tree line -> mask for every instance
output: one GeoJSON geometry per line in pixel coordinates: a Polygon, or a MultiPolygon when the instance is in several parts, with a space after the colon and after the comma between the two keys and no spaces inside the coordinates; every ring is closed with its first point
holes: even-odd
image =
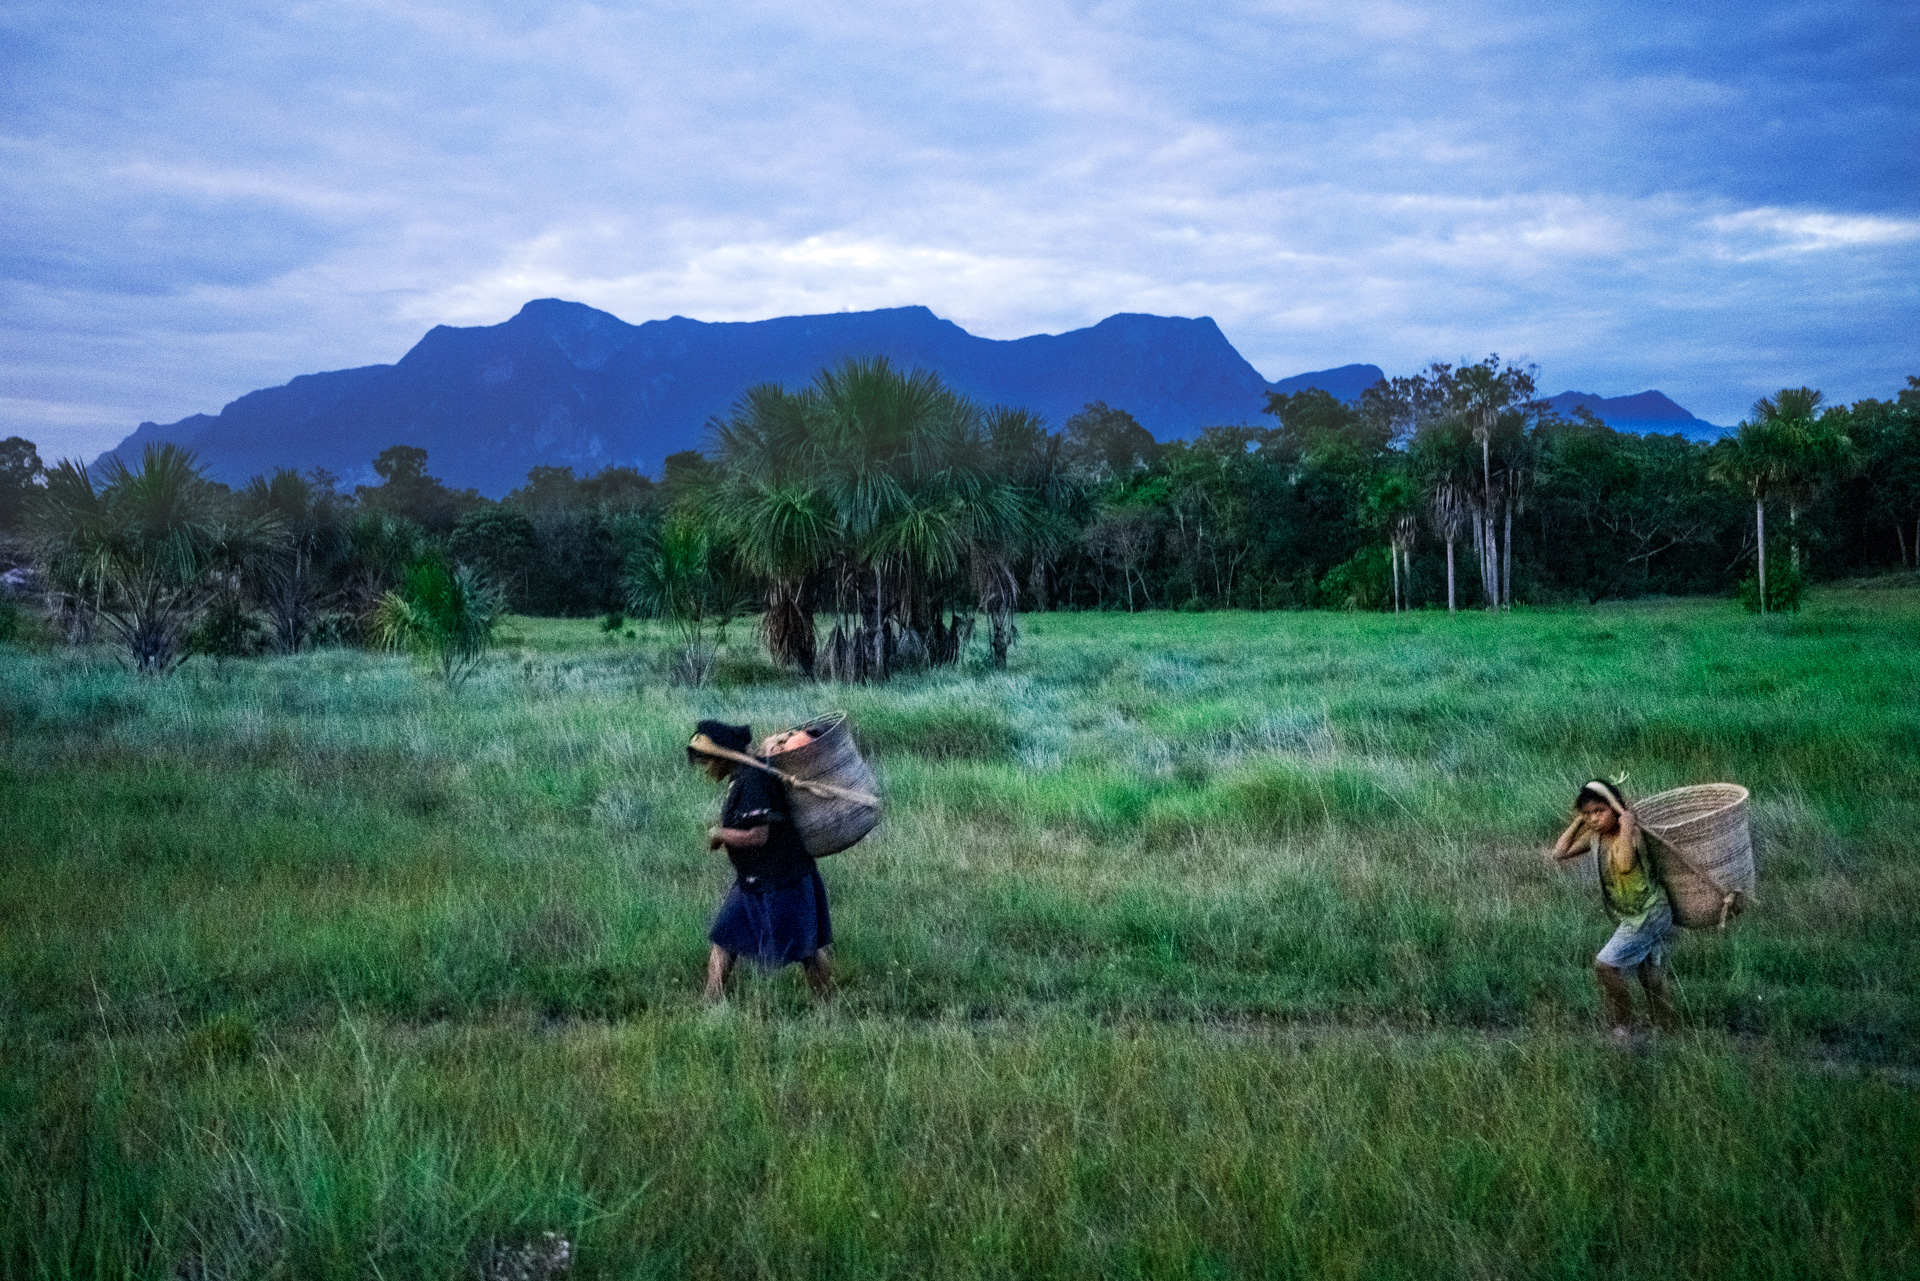
{"type": "Polygon", "coordinates": [[[1005,665],[1021,610],[1487,608],[1662,593],[1735,593],[1755,610],[1794,609],[1809,579],[1920,566],[1920,378],[1890,399],[1827,407],[1814,389],[1787,389],[1758,401],[1736,435],[1711,444],[1615,432],[1583,412],[1563,417],[1536,396],[1536,371],[1491,357],[1383,380],[1347,404],[1324,392],[1269,393],[1258,424],[1211,427],[1191,441],[1158,442],[1124,410],[1093,402],[1055,431],[1027,410],[973,405],[928,371],[899,369],[882,359],[842,362],[800,389],[756,386],[710,428],[708,449],[670,456],[659,481],[622,466],[577,478],[570,468],[538,467],[503,501],[451,489],[430,474],[425,450],[396,444],[372,462],[379,483],[346,490],[328,473],[279,471],[235,489],[207,480],[184,449],[156,446],[132,469],[110,460],[97,476],[71,461],[46,468],[25,439],[0,441],[0,541],[36,574],[49,629],[70,641],[115,640],[141,671],[168,672],[189,654],[237,655],[336,643],[414,647],[454,680],[484,651],[500,613],[662,617],[678,631],[680,676],[705,680],[719,629],[737,615],[756,615],[771,657],[801,674],[859,681],[958,661],[984,617],[989,661],[1005,665]]]}

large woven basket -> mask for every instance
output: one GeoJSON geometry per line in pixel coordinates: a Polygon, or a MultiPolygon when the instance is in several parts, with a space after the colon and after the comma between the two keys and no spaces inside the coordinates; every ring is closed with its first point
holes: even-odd
{"type": "Polygon", "coordinates": [[[1633,806],[1634,813],[1649,834],[1656,871],[1667,888],[1676,924],[1689,928],[1710,928],[1722,925],[1754,900],[1756,878],[1748,814],[1749,790],[1736,784],[1718,783],[1679,788],[1650,797],[1633,806]]]}
{"type": "Polygon", "coordinates": [[[843,712],[835,712],[798,726],[812,736],[812,742],[769,758],[768,764],[793,778],[829,784],[876,800],[871,806],[844,796],[821,796],[801,786],[787,787],[793,821],[809,853],[818,859],[844,850],[859,842],[875,828],[881,817],[876,776],[860,754],[843,712]]]}

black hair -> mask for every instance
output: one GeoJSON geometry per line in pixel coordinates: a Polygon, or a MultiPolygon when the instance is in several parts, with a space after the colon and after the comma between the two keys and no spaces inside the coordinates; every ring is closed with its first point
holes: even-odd
{"type": "MultiPolygon", "coordinates": [[[[715,720],[702,720],[697,723],[695,736],[708,738],[715,746],[731,751],[745,753],[752,740],[750,725],[731,725],[715,720]]],[[[725,759],[708,756],[690,744],[686,751],[690,763],[698,764],[706,760],[725,759]]]]}
{"type": "Polygon", "coordinates": [[[1576,797],[1575,810],[1589,803],[1596,803],[1623,810],[1628,808],[1625,797],[1616,786],[1602,779],[1593,779],[1583,785],[1576,797]]]}

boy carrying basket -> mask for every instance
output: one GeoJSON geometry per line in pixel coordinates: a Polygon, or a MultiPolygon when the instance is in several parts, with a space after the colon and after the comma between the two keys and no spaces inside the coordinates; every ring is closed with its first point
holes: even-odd
{"type": "Polygon", "coordinates": [[[1550,850],[1550,858],[1563,863],[1588,851],[1594,856],[1605,909],[1616,924],[1615,932],[1596,957],[1594,967],[1612,1037],[1623,1044],[1632,1038],[1633,1004],[1627,973],[1635,974],[1643,988],[1652,1022],[1663,1031],[1671,1031],[1677,1023],[1663,969],[1674,920],[1667,892],[1656,875],[1638,820],[1615,785],[1594,779],[1582,786],[1575,800],[1575,817],[1550,850]]]}

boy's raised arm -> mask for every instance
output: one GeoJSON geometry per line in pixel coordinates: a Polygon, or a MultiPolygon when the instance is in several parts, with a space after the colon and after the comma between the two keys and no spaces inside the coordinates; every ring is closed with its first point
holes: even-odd
{"type": "Polygon", "coordinates": [[[1576,814],[1572,821],[1555,843],[1550,852],[1551,857],[1562,860],[1569,858],[1578,853],[1579,848],[1575,841],[1586,826],[1585,818],[1576,814]]]}

